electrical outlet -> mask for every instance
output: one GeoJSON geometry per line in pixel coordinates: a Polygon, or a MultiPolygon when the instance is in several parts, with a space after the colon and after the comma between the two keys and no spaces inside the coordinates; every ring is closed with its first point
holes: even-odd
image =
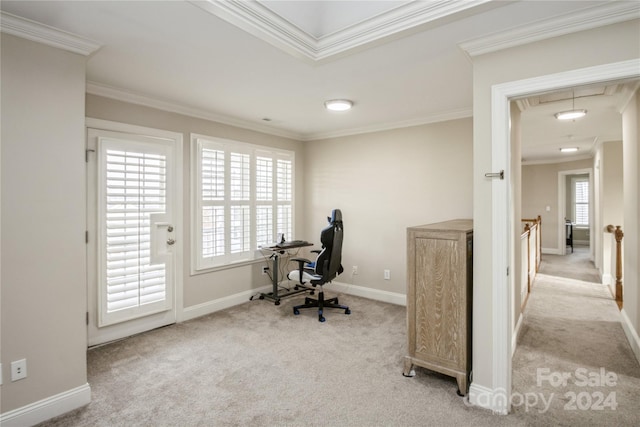
{"type": "Polygon", "coordinates": [[[357,275],[358,273],[358,266],[353,266],[352,269],[352,275],[357,275]]]}
{"type": "Polygon", "coordinates": [[[384,269],[384,279],[386,280],[390,280],[390,270],[386,269],[385,271],[384,269]]]}
{"type": "Polygon", "coordinates": [[[262,269],[262,273],[263,275],[267,275],[269,270],[269,267],[267,266],[263,266],[262,269]]]}
{"type": "Polygon", "coordinates": [[[3,383],[3,376],[2,365],[0,362],[0,387],[3,383]]]}
{"type": "Polygon", "coordinates": [[[11,362],[11,381],[17,381],[23,379],[27,377],[27,364],[26,359],[23,359],[11,362]]]}

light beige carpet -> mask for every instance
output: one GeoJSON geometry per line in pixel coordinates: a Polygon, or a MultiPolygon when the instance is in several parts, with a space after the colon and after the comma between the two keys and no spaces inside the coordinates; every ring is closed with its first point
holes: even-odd
{"type": "Polygon", "coordinates": [[[537,276],[526,308],[516,351],[513,360],[513,389],[515,397],[514,415],[543,419],[551,425],[599,425],[634,426],[640,424],[640,407],[638,400],[640,393],[640,368],[620,324],[620,313],[608,288],[598,283],[599,276],[589,257],[589,247],[576,247],[574,253],[563,256],[543,255],[540,272],[537,276]]]}
{"type": "Polygon", "coordinates": [[[406,308],[346,295],[340,297],[341,303],[350,305],[352,314],[328,310],[325,323],[319,323],[314,310],[302,311],[301,316],[293,316],[291,307],[303,300],[300,296],[287,299],[279,306],[264,300],[257,300],[197,319],[157,330],[88,351],[88,376],[92,391],[92,402],[86,407],[43,424],[47,426],[456,426],[599,425],[635,426],[640,418],[640,369],[623,335],[615,305],[600,285],[541,274],[536,282],[528,303],[520,340],[513,362],[514,396],[554,396],[547,410],[543,402],[514,405],[512,414],[502,417],[469,405],[456,394],[457,385],[454,379],[418,367],[415,378],[402,377],[402,360],[406,353],[406,308]],[[601,367],[617,375],[616,386],[596,387],[550,387],[546,381],[537,386],[537,369],[548,369],[548,373],[574,373],[579,368],[585,368],[587,373],[598,372],[601,367]],[[584,409],[587,396],[582,394],[575,410],[565,408],[569,391],[588,394],[592,401],[598,398],[595,392],[616,393],[617,409],[584,409]]]}

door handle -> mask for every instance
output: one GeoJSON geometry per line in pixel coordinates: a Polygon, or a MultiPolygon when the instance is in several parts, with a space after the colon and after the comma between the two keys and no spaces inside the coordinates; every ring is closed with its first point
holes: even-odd
{"type": "Polygon", "coordinates": [[[171,238],[169,238],[170,239],[167,239],[166,243],[168,244],[166,245],[171,245],[175,244],[175,240],[171,238]]]}
{"type": "Polygon", "coordinates": [[[501,172],[495,173],[485,173],[484,176],[488,178],[498,178],[502,180],[504,179],[504,170],[499,171],[501,172]]]}

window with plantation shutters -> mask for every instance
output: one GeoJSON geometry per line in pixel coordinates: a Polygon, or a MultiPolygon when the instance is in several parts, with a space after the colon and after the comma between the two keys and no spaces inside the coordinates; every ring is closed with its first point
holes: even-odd
{"type": "Polygon", "coordinates": [[[193,222],[192,233],[195,253],[193,270],[203,270],[238,263],[251,261],[260,256],[258,250],[262,246],[272,244],[277,233],[283,233],[290,241],[293,237],[293,152],[192,134],[193,163],[192,176],[194,191],[193,203],[195,216],[193,222]]]}
{"type": "Polygon", "coordinates": [[[587,178],[573,179],[574,201],[574,215],[576,226],[589,226],[589,182],[587,178]]]}

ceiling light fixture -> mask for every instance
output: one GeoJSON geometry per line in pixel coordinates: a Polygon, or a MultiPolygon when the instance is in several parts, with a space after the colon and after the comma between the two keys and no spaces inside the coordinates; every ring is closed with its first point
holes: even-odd
{"type": "Polygon", "coordinates": [[[564,148],[560,148],[560,151],[564,153],[573,152],[579,151],[577,150],[580,148],[576,147],[566,147],[564,148]]]}
{"type": "Polygon", "coordinates": [[[585,109],[575,109],[575,96],[572,90],[572,108],[571,110],[555,113],[554,116],[559,120],[572,120],[586,116],[587,110],[585,109]]]}
{"type": "Polygon", "coordinates": [[[353,102],[349,100],[345,99],[336,99],[332,100],[329,100],[324,103],[326,109],[333,111],[346,111],[352,108],[353,102]]]}

